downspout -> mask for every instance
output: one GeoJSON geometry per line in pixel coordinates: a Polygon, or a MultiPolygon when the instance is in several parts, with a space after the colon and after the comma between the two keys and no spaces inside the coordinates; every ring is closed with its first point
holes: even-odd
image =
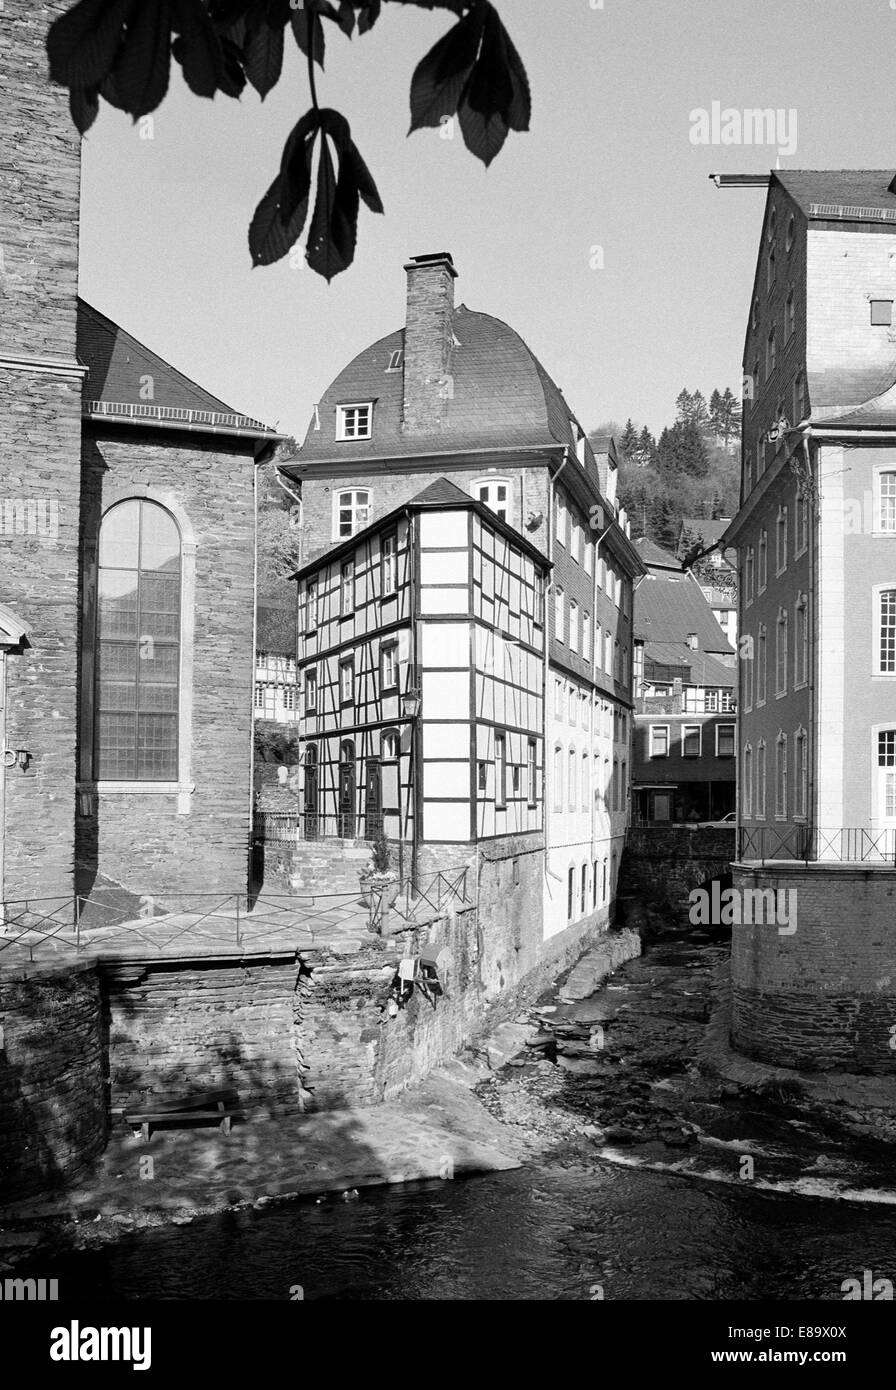
{"type": "Polygon", "coordinates": [[[811,533],[807,538],[809,545],[809,589],[808,593],[812,622],[807,637],[811,642],[812,692],[812,746],[811,767],[807,767],[807,828],[810,847],[814,837],[816,809],[814,795],[816,779],[818,712],[818,681],[817,677],[818,647],[816,636],[818,607],[815,581],[817,530],[820,525],[820,509],[817,505],[816,490],[813,486],[809,441],[812,433],[811,427],[807,426],[801,433],[801,441],[807,476],[807,512],[811,505],[811,533]]]}
{"type": "Polygon", "coordinates": [[[251,713],[249,759],[249,784],[248,788],[249,806],[249,862],[247,868],[247,887],[251,892],[254,852],[254,841],[255,827],[254,820],[255,798],[254,780],[255,764],[255,695],[257,652],[258,565],[258,469],[256,465],[253,469],[253,591],[250,705],[251,713]]]}
{"type": "Polygon", "coordinates": [[[6,747],[7,665],[7,652],[0,647],[0,933],[6,929],[5,876],[6,759],[5,755],[6,747]]]}
{"type": "MultiPolygon", "coordinates": [[[[553,802],[553,739],[550,747],[545,749],[545,769],[544,782],[546,794],[544,809],[544,875],[562,884],[562,877],[550,869],[550,808],[553,802]],[[551,770],[549,779],[548,772],[549,765],[551,770]]],[[[550,609],[546,606],[544,634],[543,677],[545,714],[544,718],[545,728],[549,728],[548,701],[550,689],[549,673],[550,629],[553,619],[551,615],[555,608],[552,600],[550,609]]],[[[548,540],[548,557],[552,560],[554,552],[555,480],[549,473],[547,530],[548,540]]],[[[563,459],[558,476],[568,461],[568,446],[564,446],[563,459]]]]}

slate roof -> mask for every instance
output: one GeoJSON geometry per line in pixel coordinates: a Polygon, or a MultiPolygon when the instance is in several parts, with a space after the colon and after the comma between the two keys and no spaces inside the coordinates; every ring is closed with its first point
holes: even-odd
{"type": "MultiPolygon", "coordinates": [[[[433,452],[536,446],[556,449],[558,445],[577,446],[577,433],[570,420],[575,418],[558,387],[521,337],[502,320],[460,306],[454,311],[453,328],[457,342],[452,359],[453,397],[448,401],[444,426],[432,435],[402,433],[403,370],[386,370],[392,353],[403,348],[404,329],[397,330],[364,349],[334,379],[318,404],[319,430],[313,418],[294,464],[339,463],[357,458],[420,455],[430,446],[433,452]],[[336,404],[374,400],[372,439],[336,442],[336,404]]],[[[595,469],[593,451],[585,441],[586,468],[595,469]]]]}
{"type": "Polygon", "coordinates": [[[680,669],[684,684],[715,686],[732,689],[737,686],[737,667],[726,665],[711,654],[689,648],[686,643],[675,643],[647,642],[644,649],[645,672],[650,663],[680,669]]]}
{"type": "Polygon", "coordinates": [[[681,581],[648,574],[636,587],[634,601],[634,637],[646,643],[685,644],[689,633],[696,633],[699,645],[698,653],[686,648],[691,659],[700,652],[732,654],[734,650],[720,627],[712,609],[698,585],[691,580],[681,581]]]}
{"type": "Polygon", "coordinates": [[[553,567],[547,557],[513,527],[501,519],[487,506],[471,496],[445,477],[440,477],[410,499],[347,538],[292,573],[288,577],[295,580],[329,565],[343,554],[353,550],[368,537],[386,529],[407,510],[465,509],[474,511],[536,561],[544,573],[553,567]]]}
{"type": "Polygon", "coordinates": [[[896,195],[888,189],[894,177],[894,169],[885,170],[774,170],[774,176],[798,205],[806,217],[812,220],[880,221],[879,210],[891,210],[892,220],[896,220],[896,195]],[[833,206],[841,210],[837,215],[827,211],[812,211],[833,206]]]}
{"type": "Polygon", "coordinates": [[[277,439],[277,433],[259,421],[241,414],[194,382],[95,308],[79,298],[77,317],[77,350],[79,361],[89,369],[83,388],[84,412],[88,416],[137,419],[146,424],[181,423],[189,426],[277,439]],[[147,376],[152,378],[153,395],[150,402],[140,397],[147,376]]]}
{"type": "Polygon", "coordinates": [[[645,536],[636,540],[634,544],[643,562],[648,569],[657,568],[673,571],[679,575],[683,575],[680,559],[672,553],[657,545],[645,536]]]}

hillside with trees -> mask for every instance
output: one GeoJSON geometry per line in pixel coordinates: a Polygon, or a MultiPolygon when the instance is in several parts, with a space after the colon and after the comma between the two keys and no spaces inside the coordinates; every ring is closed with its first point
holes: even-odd
{"type": "Polygon", "coordinates": [[[646,426],[639,428],[630,417],[623,428],[610,421],[592,433],[592,443],[613,433],[620,461],[618,496],[630,519],[633,537],[645,536],[664,548],[675,551],[683,517],[733,516],[739,502],[741,405],[728,387],[711,391],[708,401],[701,391],[682,390],[676,400],[676,420],[655,438],[646,426]]]}

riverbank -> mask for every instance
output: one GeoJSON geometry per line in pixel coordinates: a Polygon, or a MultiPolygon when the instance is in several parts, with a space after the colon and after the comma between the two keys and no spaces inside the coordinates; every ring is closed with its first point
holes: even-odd
{"type": "Polygon", "coordinates": [[[366,1187],[513,1169],[525,1159],[526,1146],[488,1114],[468,1087],[450,1076],[437,1074],[395,1101],[372,1107],[258,1119],[235,1125],[229,1138],[214,1128],[154,1132],[148,1145],[129,1131],[114,1131],[100,1160],[66,1191],[13,1203],[0,1211],[0,1272],[43,1248],[83,1248],[105,1244],[131,1232],[170,1223],[184,1225],[204,1215],[293,1198],[345,1194],[348,1201],[366,1187]]]}
{"type": "Polygon", "coordinates": [[[481,1081],[476,1091],[494,1117],[524,1137],[530,1156],[545,1164],[602,1161],[767,1191],[863,1202],[896,1203],[896,1085],[888,1078],[802,1073],[760,1065],[733,1053],[728,1043],[728,944],[721,935],[669,933],[649,942],[644,957],[630,963],[586,1001],[564,1004],[562,994],[533,1012],[541,1027],[532,1044],[498,1074],[481,1081]]]}

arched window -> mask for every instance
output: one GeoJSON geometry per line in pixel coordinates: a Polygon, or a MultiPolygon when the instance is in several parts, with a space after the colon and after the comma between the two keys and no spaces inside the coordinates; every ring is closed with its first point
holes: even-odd
{"type": "Polygon", "coordinates": [[[165,508],[144,498],[132,498],[114,505],[102,520],[99,544],[94,745],[94,777],[108,781],[177,781],[180,676],[181,612],[181,534],[173,517],[165,508]]]}
{"type": "Polygon", "coordinates": [[[382,734],[381,753],[381,759],[384,761],[390,761],[395,760],[399,757],[400,745],[398,733],[394,731],[387,731],[382,734]]]}

